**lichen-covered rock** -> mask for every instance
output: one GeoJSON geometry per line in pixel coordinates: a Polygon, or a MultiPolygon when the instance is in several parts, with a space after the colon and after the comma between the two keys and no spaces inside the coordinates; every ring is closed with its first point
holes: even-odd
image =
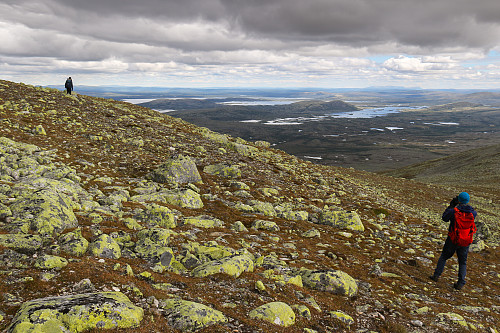
{"type": "Polygon", "coordinates": [[[252,224],[251,228],[271,231],[279,231],[280,229],[278,225],[274,222],[273,221],[259,220],[255,220],[252,224]]]}
{"type": "Polygon", "coordinates": [[[235,255],[237,256],[228,257],[208,262],[197,267],[190,274],[195,277],[203,277],[215,274],[222,273],[235,277],[239,277],[243,272],[253,272],[254,266],[252,258],[246,255],[235,255]]]}
{"type": "Polygon", "coordinates": [[[215,324],[228,322],[228,320],[223,313],[202,304],[180,299],[169,299],[160,302],[160,307],[164,310],[164,314],[169,325],[178,330],[185,332],[193,332],[198,330],[215,324]]]}
{"type": "Polygon", "coordinates": [[[187,224],[202,228],[209,228],[222,227],[224,226],[224,222],[216,218],[206,215],[200,215],[202,216],[190,217],[185,217],[183,220],[184,224],[187,224]]]}
{"type": "Polygon", "coordinates": [[[47,270],[54,269],[59,270],[67,266],[69,264],[68,263],[67,259],[58,256],[48,255],[44,255],[36,259],[34,266],[39,269],[43,269],[47,270]]]}
{"type": "Polygon", "coordinates": [[[356,212],[349,212],[341,210],[337,211],[331,210],[324,210],[320,215],[318,223],[321,224],[332,226],[337,228],[350,230],[355,231],[364,231],[364,227],[359,216],[356,212]]]}
{"type": "Polygon", "coordinates": [[[89,249],[90,253],[95,256],[104,258],[117,259],[121,257],[121,250],[119,244],[110,236],[106,234],[102,234],[90,244],[89,249]]]}
{"type": "Polygon", "coordinates": [[[240,169],[236,166],[232,166],[224,164],[217,164],[215,165],[209,165],[205,167],[204,166],[203,172],[204,172],[211,175],[217,175],[222,177],[227,178],[233,179],[241,177],[241,173],[240,169]]]}
{"type": "Polygon", "coordinates": [[[288,327],[295,324],[295,314],[292,308],[288,304],[281,302],[272,302],[263,305],[253,310],[249,314],[250,319],[258,319],[266,321],[284,327],[288,327]]]}
{"type": "Polygon", "coordinates": [[[199,243],[195,242],[191,242],[183,245],[183,249],[195,254],[197,258],[199,258],[202,262],[206,262],[236,255],[237,251],[231,248],[219,245],[215,242],[208,242],[204,245],[200,245],[199,243]]]}
{"type": "Polygon", "coordinates": [[[191,189],[179,189],[177,190],[162,190],[154,193],[142,194],[131,197],[131,201],[138,202],[162,202],[168,204],[175,205],[184,208],[189,208],[196,209],[203,208],[203,203],[199,194],[191,189]]]}
{"type": "Polygon", "coordinates": [[[321,235],[320,231],[316,230],[318,229],[313,228],[301,234],[303,236],[301,237],[309,238],[320,237],[321,235]]]}
{"type": "Polygon", "coordinates": [[[29,254],[34,253],[39,250],[43,246],[42,239],[39,235],[23,234],[0,234],[0,246],[16,250],[16,251],[29,254]]]}
{"type": "Polygon", "coordinates": [[[193,159],[187,156],[179,155],[168,160],[147,176],[155,182],[162,183],[177,183],[181,184],[188,183],[197,183],[203,181],[199,173],[195,163],[193,159]]]}
{"type": "Polygon", "coordinates": [[[76,207],[79,202],[92,200],[91,196],[79,183],[79,178],[76,174],[75,170],[65,166],[57,168],[54,166],[47,169],[35,170],[35,175],[33,176],[23,178],[11,188],[10,195],[23,198],[28,197],[33,193],[37,193],[43,191],[58,193],[66,199],[71,207],[76,207]],[[43,173],[43,177],[38,175],[38,173],[43,173]]]}
{"type": "Polygon", "coordinates": [[[437,318],[438,322],[445,324],[455,324],[460,326],[464,328],[468,328],[468,326],[467,322],[464,318],[464,317],[459,314],[450,312],[446,313],[441,313],[437,314],[437,318]]]}
{"type": "MultiPolygon", "coordinates": [[[[67,228],[76,227],[78,222],[72,208],[72,205],[68,197],[64,194],[49,190],[41,190],[23,197],[18,197],[10,206],[14,218],[14,222],[18,222],[28,228],[27,229],[32,230],[42,235],[51,237],[55,233],[59,233],[67,228]]],[[[24,232],[28,232],[22,228],[24,232]]]]}
{"type": "Polygon", "coordinates": [[[75,229],[74,231],[64,234],[59,237],[59,242],[61,249],[69,254],[76,256],[83,256],[86,252],[90,243],[83,237],[81,233],[81,229],[75,229]]]}
{"type": "Polygon", "coordinates": [[[250,157],[255,155],[258,153],[258,149],[249,145],[235,142],[227,142],[229,143],[225,146],[229,149],[233,150],[242,155],[250,157]]]}
{"type": "Polygon", "coordinates": [[[248,230],[241,221],[236,221],[230,228],[235,231],[240,232],[248,232],[248,230]]]}
{"type": "Polygon", "coordinates": [[[312,318],[310,309],[307,306],[303,305],[293,305],[292,308],[293,309],[298,313],[298,315],[308,320],[309,320],[312,318]]]}
{"type": "Polygon", "coordinates": [[[271,188],[260,188],[257,190],[265,196],[268,197],[275,197],[279,195],[279,191],[277,189],[271,188]]]}
{"type": "Polygon", "coordinates": [[[135,246],[134,250],[137,255],[145,259],[159,259],[163,254],[167,252],[172,253],[172,249],[168,248],[169,241],[171,236],[177,234],[169,229],[157,228],[153,228],[151,229],[145,229],[140,231],[137,235],[138,240],[135,246]]]}
{"type": "Polygon", "coordinates": [[[287,210],[278,214],[279,216],[280,217],[284,219],[298,221],[307,221],[309,217],[309,213],[306,211],[299,211],[287,210]]]}
{"type": "Polygon", "coordinates": [[[9,207],[0,202],[0,220],[4,220],[7,217],[12,216],[12,212],[9,207]]]}
{"type": "Polygon", "coordinates": [[[135,216],[136,219],[140,221],[148,224],[166,228],[172,228],[176,227],[175,217],[173,212],[167,207],[154,204],[150,204],[152,205],[147,205],[145,210],[135,216]]]}
{"type": "Polygon", "coordinates": [[[331,311],[330,314],[332,317],[340,321],[344,324],[348,326],[352,325],[355,322],[353,318],[347,314],[341,311],[331,311]]]}
{"type": "Polygon", "coordinates": [[[348,296],[352,296],[356,295],[358,289],[356,281],[348,274],[339,270],[334,270],[318,271],[305,269],[301,269],[298,273],[302,276],[303,284],[307,287],[315,290],[332,292],[333,293],[348,296]]]}
{"type": "Polygon", "coordinates": [[[259,213],[266,216],[270,216],[272,217],[277,216],[277,213],[272,204],[268,202],[264,202],[256,200],[250,200],[247,204],[252,207],[252,211],[256,213],[259,213]]]}
{"type": "Polygon", "coordinates": [[[17,313],[7,331],[11,333],[46,332],[82,332],[93,329],[121,329],[138,327],[143,318],[143,309],[132,304],[126,296],[119,292],[103,292],[66,296],[52,297],[37,299],[24,303],[17,313]]]}

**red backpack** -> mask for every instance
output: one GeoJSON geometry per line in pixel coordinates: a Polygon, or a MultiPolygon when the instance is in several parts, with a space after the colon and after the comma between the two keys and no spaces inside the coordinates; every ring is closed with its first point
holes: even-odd
{"type": "Polygon", "coordinates": [[[468,246],[472,243],[474,234],[477,230],[474,220],[474,215],[470,212],[463,212],[455,207],[455,222],[453,225],[452,229],[449,233],[449,237],[454,244],[463,247],[468,246]]]}

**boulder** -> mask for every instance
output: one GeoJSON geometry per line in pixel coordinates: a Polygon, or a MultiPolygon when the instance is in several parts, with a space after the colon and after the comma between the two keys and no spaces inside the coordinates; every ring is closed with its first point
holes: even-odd
{"type": "Polygon", "coordinates": [[[337,228],[350,230],[355,231],[364,231],[364,227],[359,216],[356,212],[349,212],[342,210],[337,211],[331,210],[324,210],[320,215],[318,223],[320,224],[332,226],[337,228]]]}
{"type": "Polygon", "coordinates": [[[313,228],[301,234],[302,237],[308,238],[321,237],[321,233],[317,229],[313,228]]]}
{"type": "Polygon", "coordinates": [[[295,322],[295,314],[292,308],[288,304],[281,302],[272,302],[263,305],[253,310],[249,314],[250,319],[258,319],[266,321],[275,324],[279,326],[287,327],[293,325],[295,322]]]}
{"type": "Polygon", "coordinates": [[[236,255],[237,251],[231,248],[219,245],[215,242],[208,242],[204,245],[200,245],[195,242],[191,242],[188,244],[184,244],[183,249],[195,254],[202,262],[206,262],[236,255]]]}
{"type": "Polygon", "coordinates": [[[237,221],[232,225],[231,225],[230,229],[235,231],[238,232],[248,232],[248,230],[241,221],[237,221]]]}
{"type": "Polygon", "coordinates": [[[301,269],[299,273],[302,277],[304,286],[315,290],[332,292],[333,293],[348,296],[353,296],[357,294],[358,287],[356,281],[348,274],[339,270],[326,270],[322,271],[316,270],[301,269]]]}
{"type": "Polygon", "coordinates": [[[171,158],[154,170],[147,176],[154,181],[160,183],[177,183],[182,184],[203,182],[195,163],[191,157],[180,155],[171,158]]]}
{"type": "Polygon", "coordinates": [[[151,229],[145,229],[141,231],[137,234],[138,241],[137,242],[134,250],[137,255],[145,259],[155,259],[159,260],[164,253],[173,253],[172,249],[168,248],[170,237],[176,233],[168,229],[158,228],[153,228],[151,229]]]}
{"type": "Polygon", "coordinates": [[[209,228],[222,227],[224,226],[224,222],[216,218],[206,215],[200,215],[202,216],[190,217],[185,217],[183,221],[185,225],[186,224],[192,225],[196,227],[205,228],[209,228]]]}
{"type": "Polygon", "coordinates": [[[275,231],[279,231],[280,229],[278,225],[275,222],[263,220],[256,220],[252,223],[251,227],[255,229],[262,230],[275,231]]]}
{"type": "Polygon", "coordinates": [[[12,249],[17,251],[23,253],[31,254],[37,252],[42,246],[42,239],[39,235],[23,234],[0,234],[0,246],[12,249]]]}
{"type": "Polygon", "coordinates": [[[218,323],[226,323],[228,320],[223,313],[202,304],[180,299],[170,299],[160,302],[160,308],[164,309],[164,314],[169,325],[178,330],[185,332],[193,332],[218,323]]]}
{"type": "Polygon", "coordinates": [[[237,256],[226,257],[219,260],[214,260],[203,264],[195,268],[191,273],[192,276],[197,277],[204,277],[215,274],[222,273],[235,277],[239,277],[243,272],[253,272],[254,266],[252,258],[246,255],[235,255],[237,256]]]}
{"type": "Polygon", "coordinates": [[[102,234],[95,240],[91,243],[89,247],[89,251],[93,256],[100,257],[104,258],[117,259],[121,257],[121,250],[119,244],[110,236],[106,234],[102,234]]]}
{"type": "Polygon", "coordinates": [[[81,229],[77,229],[73,231],[60,236],[59,238],[59,242],[61,249],[69,254],[76,256],[83,256],[86,252],[90,243],[83,237],[81,233],[81,229]]]}
{"type": "Polygon", "coordinates": [[[264,202],[256,200],[250,200],[247,204],[252,207],[252,212],[257,213],[267,216],[271,216],[272,217],[277,216],[277,212],[272,204],[268,202],[264,202]]]}
{"type": "Polygon", "coordinates": [[[176,227],[175,218],[174,214],[168,207],[162,206],[155,204],[146,205],[146,209],[141,212],[135,216],[136,219],[145,223],[148,224],[166,228],[172,228],[176,227]]]}
{"type": "Polygon", "coordinates": [[[258,153],[258,149],[249,145],[235,142],[228,142],[227,147],[227,148],[232,150],[235,151],[241,155],[249,157],[251,157],[257,154],[258,153]]]}
{"type": "Polygon", "coordinates": [[[203,208],[203,203],[199,194],[191,189],[179,189],[177,190],[162,190],[157,192],[145,194],[137,195],[132,197],[130,201],[139,202],[161,202],[177,206],[184,208],[189,208],[196,209],[203,208]]]}
{"type": "Polygon", "coordinates": [[[7,331],[11,333],[42,332],[82,332],[94,329],[122,329],[138,327],[143,318],[143,309],[132,304],[126,296],[119,292],[103,292],[101,293],[93,293],[37,299],[24,303],[18,311],[7,331]]]}
{"type": "Polygon", "coordinates": [[[331,311],[330,313],[331,317],[341,322],[349,327],[351,325],[355,322],[353,318],[347,314],[341,311],[331,311]]]}
{"type": "Polygon", "coordinates": [[[241,177],[241,173],[240,169],[236,166],[232,166],[224,164],[220,163],[222,164],[210,165],[204,167],[203,172],[204,172],[211,175],[217,175],[225,178],[234,179],[239,178],[241,177]]]}
{"type": "Polygon", "coordinates": [[[47,189],[28,194],[26,196],[18,197],[10,206],[14,219],[14,223],[18,223],[25,226],[20,228],[25,232],[29,231],[24,229],[32,230],[39,234],[50,237],[55,233],[59,233],[68,228],[76,227],[78,222],[72,208],[72,204],[70,200],[66,195],[47,189]]]}
{"type": "Polygon", "coordinates": [[[59,270],[67,266],[68,264],[68,260],[64,258],[58,256],[48,255],[44,255],[36,259],[34,266],[39,269],[49,270],[52,269],[59,270]]]}

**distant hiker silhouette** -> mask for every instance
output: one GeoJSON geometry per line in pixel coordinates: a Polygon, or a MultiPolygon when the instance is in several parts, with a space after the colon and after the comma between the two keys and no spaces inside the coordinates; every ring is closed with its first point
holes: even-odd
{"type": "Polygon", "coordinates": [[[73,90],[73,85],[71,77],[70,77],[66,80],[65,85],[65,86],[67,94],[71,95],[71,91],[73,90]]]}
{"type": "Polygon", "coordinates": [[[457,197],[453,198],[448,207],[444,212],[442,216],[443,221],[450,222],[448,236],[443,247],[442,252],[433,275],[428,278],[437,282],[444,269],[447,260],[453,256],[456,251],[459,264],[458,281],[452,286],[459,291],[465,284],[467,258],[470,244],[472,243],[474,233],[476,232],[475,219],[478,213],[468,204],[470,197],[468,193],[462,192],[457,197]]]}

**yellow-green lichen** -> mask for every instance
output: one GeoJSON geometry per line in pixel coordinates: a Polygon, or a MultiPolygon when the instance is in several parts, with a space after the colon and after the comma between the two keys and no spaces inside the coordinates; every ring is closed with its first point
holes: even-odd
{"type": "Polygon", "coordinates": [[[364,231],[364,227],[359,216],[356,212],[349,212],[342,210],[324,210],[320,216],[319,223],[322,224],[333,226],[337,228],[350,230],[355,231],[364,231]]]}
{"type": "Polygon", "coordinates": [[[315,290],[332,292],[336,294],[348,296],[354,296],[357,292],[358,289],[356,281],[348,274],[339,270],[316,271],[305,269],[301,269],[299,273],[302,276],[303,284],[307,287],[315,290]]]}
{"type": "Polygon", "coordinates": [[[94,293],[69,296],[52,297],[41,299],[32,300],[23,304],[14,318],[8,330],[10,332],[69,332],[83,332],[92,329],[97,329],[130,328],[138,326],[142,320],[143,316],[143,309],[132,304],[128,298],[123,294],[118,292],[106,292],[104,293],[94,293]]]}
{"type": "Polygon", "coordinates": [[[201,265],[195,268],[191,273],[192,276],[197,277],[203,277],[219,273],[223,273],[234,277],[238,277],[244,272],[253,272],[254,266],[253,262],[251,258],[245,255],[238,255],[236,256],[223,258],[223,259],[211,261],[207,263],[201,265]]]}
{"type": "Polygon", "coordinates": [[[295,322],[295,314],[292,308],[288,304],[281,302],[272,302],[263,305],[253,310],[249,314],[250,319],[258,319],[266,321],[275,324],[279,326],[287,327],[293,325],[295,322]]]}
{"type": "Polygon", "coordinates": [[[222,312],[211,308],[202,304],[178,299],[169,299],[161,302],[159,306],[163,309],[169,325],[176,329],[183,331],[193,332],[211,325],[219,323],[224,323],[228,321],[222,312]]]}

